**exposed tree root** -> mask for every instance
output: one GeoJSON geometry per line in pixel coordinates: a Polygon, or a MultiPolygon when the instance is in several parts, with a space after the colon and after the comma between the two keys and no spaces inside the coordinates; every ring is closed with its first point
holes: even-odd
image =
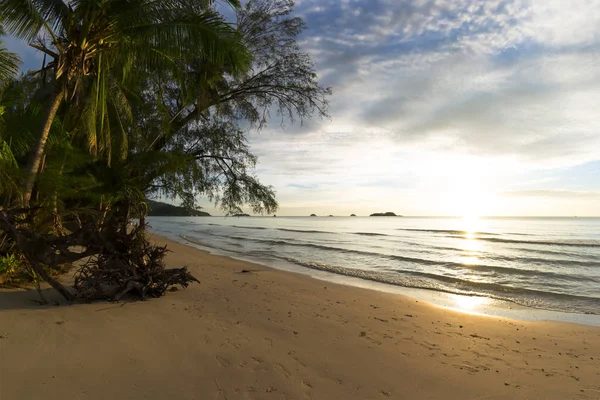
{"type": "Polygon", "coordinates": [[[33,271],[56,290],[68,301],[78,298],[90,301],[103,299],[118,300],[127,293],[131,293],[139,299],[163,296],[168,288],[177,285],[186,287],[193,282],[199,282],[185,268],[173,269],[166,269],[163,261],[167,248],[150,244],[145,235],[145,224],[141,223],[130,232],[127,232],[127,217],[118,218],[116,213],[105,219],[102,225],[90,223],[68,235],[41,234],[30,228],[35,209],[0,210],[0,235],[13,242],[26,258],[33,271]],[[86,258],[90,258],[75,274],[74,293],[49,274],[47,268],[58,269],[59,264],[70,263],[86,258]],[[72,251],[76,247],[82,251],[72,251]]]}
{"type": "Polygon", "coordinates": [[[75,288],[77,296],[90,301],[99,299],[118,300],[127,293],[131,293],[136,297],[143,300],[149,297],[159,297],[165,294],[168,288],[175,285],[179,285],[185,288],[192,282],[199,282],[188,272],[186,267],[175,269],[165,269],[163,258],[168,249],[148,243],[142,227],[136,227],[132,233],[118,236],[114,243],[114,251],[108,252],[104,251],[97,255],[79,269],[75,276],[75,288]]]}

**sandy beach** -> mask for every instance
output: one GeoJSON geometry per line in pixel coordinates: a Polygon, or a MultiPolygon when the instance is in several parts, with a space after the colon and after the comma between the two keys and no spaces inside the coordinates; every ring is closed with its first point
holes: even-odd
{"type": "MultiPolygon", "coordinates": [[[[202,283],[171,293],[163,298],[142,302],[38,306],[32,301],[38,297],[34,291],[0,290],[0,399],[217,399],[552,399],[600,399],[600,328],[575,324],[551,322],[527,322],[466,314],[444,309],[398,295],[340,285],[203,252],[187,246],[155,237],[156,242],[167,243],[172,251],[166,258],[170,267],[186,265],[202,283]]],[[[48,288],[46,297],[58,299],[48,288]]]]}

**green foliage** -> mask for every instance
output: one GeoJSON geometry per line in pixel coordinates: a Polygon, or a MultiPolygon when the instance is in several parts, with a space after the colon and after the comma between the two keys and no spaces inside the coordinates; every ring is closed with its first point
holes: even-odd
{"type": "MultiPolygon", "coordinates": [[[[236,74],[246,70],[251,58],[239,32],[226,23],[220,14],[211,7],[212,1],[183,0],[162,2],[149,0],[85,0],[74,2],[55,0],[0,0],[0,15],[8,32],[24,39],[50,59],[42,74],[50,77],[51,92],[33,151],[29,157],[22,187],[22,206],[29,206],[34,186],[46,153],[46,144],[51,126],[62,104],[69,107],[63,120],[78,123],[67,128],[75,135],[82,135],[92,156],[103,156],[110,166],[115,151],[122,160],[127,156],[127,126],[131,116],[129,105],[123,90],[130,83],[139,79],[138,74],[166,75],[175,80],[185,72],[185,67],[192,58],[200,56],[219,67],[227,66],[228,70],[236,74]]],[[[237,0],[229,0],[230,5],[239,6],[237,0]]]]}
{"type": "Polygon", "coordinates": [[[293,4],[290,0],[251,0],[242,8],[237,0],[226,0],[236,11],[236,23],[226,23],[211,0],[76,0],[0,0],[1,22],[8,32],[23,39],[45,55],[42,68],[15,79],[5,79],[15,72],[0,46],[0,241],[0,264],[4,278],[17,272],[35,281],[45,280],[69,301],[75,295],[52,277],[65,265],[86,257],[95,256],[78,274],[77,296],[96,299],[107,294],[102,288],[112,287],[118,291],[109,295],[112,299],[134,290],[142,298],[163,295],[168,287],[177,284],[184,286],[196,280],[185,270],[165,270],[162,260],[165,251],[151,245],[144,234],[144,217],[149,213],[147,199],[158,195],[180,200],[185,210],[195,210],[198,197],[207,197],[229,214],[242,214],[242,206],[250,207],[253,213],[272,213],[278,208],[274,188],[261,183],[253,172],[258,158],[252,153],[246,137],[249,131],[265,127],[272,113],[280,117],[280,123],[316,116],[327,117],[327,98],[331,89],[320,87],[311,57],[302,52],[296,40],[304,28],[303,20],[291,15],[293,4]],[[142,223],[132,233],[129,222],[138,217],[142,223]]]}
{"type": "Polygon", "coordinates": [[[0,284],[12,284],[29,280],[30,276],[22,261],[18,255],[14,253],[4,254],[5,255],[0,254],[0,284]]]}
{"type": "MultiPolygon", "coordinates": [[[[9,80],[17,75],[19,71],[19,67],[21,63],[20,57],[15,53],[9,52],[4,45],[3,41],[0,38],[0,84],[3,84],[4,82],[9,80]]],[[[4,36],[4,31],[1,25],[0,28],[0,36],[4,36]]],[[[2,113],[0,108],[0,110],[0,116],[2,113]]],[[[2,22],[0,18],[0,23],[2,22]]]]}
{"type": "Polygon", "coordinates": [[[9,275],[16,270],[19,266],[21,262],[16,256],[15,254],[8,254],[0,257],[0,275],[9,275]]]}
{"type": "Polygon", "coordinates": [[[226,1],[236,10],[235,24],[226,23],[211,1],[181,0],[162,2],[147,0],[83,0],[75,2],[56,0],[0,0],[0,11],[7,31],[27,41],[46,56],[43,68],[4,85],[0,93],[0,207],[17,205],[22,194],[21,183],[28,174],[32,150],[39,144],[40,128],[49,117],[51,122],[36,174],[32,203],[40,208],[35,223],[40,232],[47,232],[61,220],[68,227],[101,222],[110,213],[120,209],[129,219],[147,214],[146,197],[163,196],[181,201],[186,209],[193,210],[198,197],[208,198],[230,214],[240,213],[244,205],[256,213],[272,213],[278,208],[274,188],[262,184],[253,172],[258,158],[252,154],[246,138],[248,130],[264,128],[272,112],[284,120],[301,120],[312,116],[327,117],[327,98],[331,89],[320,87],[311,57],[301,51],[296,39],[306,26],[300,18],[292,16],[293,2],[286,0],[250,0],[242,8],[237,0],[226,1]],[[62,92],[62,101],[54,116],[48,114],[48,106],[62,92]]]}
{"type": "Polygon", "coordinates": [[[146,200],[149,207],[148,216],[210,216],[209,213],[198,210],[193,210],[187,209],[183,207],[179,207],[164,203],[156,201],[150,200],[146,200]]]}
{"type": "Polygon", "coordinates": [[[248,204],[254,213],[273,213],[277,208],[274,189],[261,184],[251,172],[256,163],[256,157],[251,154],[242,126],[259,129],[265,126],[272,111],[283,120],[302,120],[311,116],[327,117],[327,96],[331,93],[330,89],[319,86],[312,59],[300,50],[296,39],[305,27],[301,18],[291,17],[293,2],[286,0],[252,0],[242,9],[238,9],[236,26],[244,38],[245,45],[253,53],[252,66],[243,74],[234,74],[227,70],[223,72],[208,60],[200,58],[189,64],[187,75],[165,87],[154,80],[146,82],[144,91],[144,108],[134,109],[134,118],[139,124],[139,131],[145,133],[137,138],[136,146],[146,149],[145,156],[154,161],[151,168],[146,169],[147,189],[148,194],[182,199],[190,207],[197,195],[204,195],[218,204],[229,214],[241,213],[241,204],[248,204]]]}

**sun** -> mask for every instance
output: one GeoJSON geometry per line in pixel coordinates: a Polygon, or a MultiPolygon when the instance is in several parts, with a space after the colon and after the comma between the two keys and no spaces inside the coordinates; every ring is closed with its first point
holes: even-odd
{"type": "Polygon", "coordinates": [[[468,236],[473,236],[475,232],[477,232],[479,228],[480,224],[480,216],[473,214],[462,215],[462,229],[466,234],[468,236]]]}
{"type": "Polygon", "coordinates": [[[471,226],[476,224],[479,218],[484,216],[493,215],[496,207],[497,202],[495,193],[477,189],[477,188],[472,187],[456,191],[454,197],[454,209],[452,214],[463,218],[465,225],[471,226]]]}

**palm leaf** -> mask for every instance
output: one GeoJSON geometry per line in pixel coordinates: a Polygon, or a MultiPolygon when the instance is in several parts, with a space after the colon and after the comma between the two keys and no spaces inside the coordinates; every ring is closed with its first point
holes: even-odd
{"type": "Polygon", "coordinates": [[[123,49],[118,55],[127,59],[135,59],[140,66],[152,69],[161,68],[172,68],[173,63],[182,60],[203,57],[220,66],[229,65],[231,69],[241,71],[247,69],[251,58],[249,52],[243,44],[241,35],[216,12],[208,8],[196,6],[196,2],[185,1],[169,2],[140,2],[152,5],[139,9],[139,1],[119,1],[120,10],[115,14],[111,23],[115,30],[103,40],[123,49]]]}
{"type": "Polygon", "coordinates": [[[10,52],[5,48],[1,40],[0,41],[0,82],[5,81],[17,75],[19,71],[21,60],[18,55],[18,54],[10,52]]]}
{"type": "Polygon", "coordinates": [[[47,33],[54,37],[54,31],[60,30],[62,22],[69,11],[69,7],[63,0],[0,0],[0,14],[2,17],[2,22],[9,33],[28,41],[33,40],[40,32],[44,28],[47,33]]]}

